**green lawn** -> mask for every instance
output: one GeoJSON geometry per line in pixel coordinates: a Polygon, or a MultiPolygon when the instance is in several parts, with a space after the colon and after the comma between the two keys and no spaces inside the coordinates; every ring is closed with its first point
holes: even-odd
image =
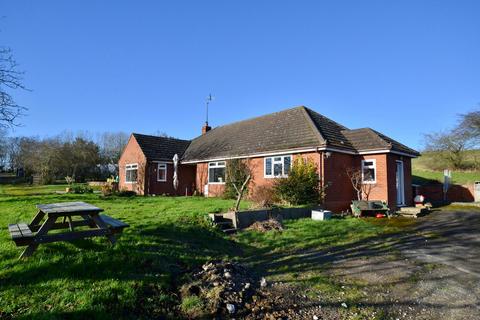
{"type": "MultiPolygon", "coordinates": [[[[433,181],[443,182],[443,171],[437,171],[421,170],[414,167],[412,171],[413,179],[413,183],[422,185],[425,184],[430,183],[433,181]]],[[[472,183],[476,181],[480,181],[480,171],[452,171],[452,179],[453,183],[458,184],[465,184],[472,183]]]]}
{"type": "MultiPolygon", "coordinates": [[[[182,274],[210,259],[232,258],[245,262],[269,277],[291,277],[292,272],[300,273],[302,262],[296,255],[303,250],[324,250],[330,247],[347,244],[378,235],[384,232],[397,230],[399,226],[393,226],[367,220],[349,219],[317,222],[306,219],[286,222],[286,231],[279,232],[260,233],[249,231],[230,237],[211,227],[205,218],[205,213],[225,211],[233,205],[233,201],[213,198],[191,197],[145,197],[123,198],[118,197],[102,198],[99,194],[69,195],[54,194],[55,190],[63,190],[65,186],[24,187],[20,186],[0,186],[0,318],[39,319],[82,319],[86,318],[119,319],[155,318],[170,313],[173,318],[179,316],[171,311],[180,304],[175,289],[183,280],[182,274]],[[85,201],[105,209],[105,213],[130,224],[118,242],[112,249],[104,238],[77,241],[72,243],[56,243],[40,246],[33,256],[23,261],[16,260],[21,251],[10,239],[7,228],[8,223],[28,222],[36,212],[35,204],[62,201],[85,201]],[[281,262],[287,257],[293,258],[290,262],[281,262]]],[[[318,291],[336,287],[321,274],[321,267],[314,273],[318,291]]],[[[312,281],[311,272],[309,277],[300,279],[312,281]]]]}

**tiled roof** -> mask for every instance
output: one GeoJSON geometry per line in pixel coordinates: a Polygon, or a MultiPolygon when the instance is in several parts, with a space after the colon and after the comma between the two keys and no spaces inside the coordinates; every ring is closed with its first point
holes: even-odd
{"type": "Polygon", "coordinates": [[[329,147],[355,153],[380,150],[388,150],[400,152],[413,156],[418,156],[418,152],[372,129],[368,128],[351,130],[308,108],[302,106],[217,127],[191,141],[134,134],[147,158],[154,160],[171,160],[174,154],[178,153],[184,161],[202,161],[220,158],[225,158],[296,149],[305,149],[321,147],[329,147]]]}
{"type": "Polygon", "coordinates": [[[166,161],[171,161],[176,153],[180,157],[182,156],[190,143],[191,142],[187,140],[183,140],[172,138],[132,133],[138,143],[142,151],[149,161],[161,160],[166,161]]]}
{"type": "Polygon", "coordinates": [[[296,149],[323,147],[331,147],[357,153],[358,152],[378,150],[391,150],[405,153],[416,156],[418,152],[378,132],[368,128],[364,129],[351,130],[320,114],[303,106],[282,111],[218,127],[192,140],[183,157],[183,161],[193,161],[240,156],[246,156],[260,153],[296,149]]]}
{"type": "Polygon", "coordinates": [[[194,139],[184,154],[183,160],[190,161],[225,157],[240,156],[245,156],[253,154],[278,150],[284,150],[300,148],[315,147],[325,144],[325,141],[312,122],[306,112],[304,107],[299,107],[290,109],[214,128],[205,134],[194,139]]]}
{"type": "Polygon", "coordinates": [[[380,150],[391,150],[417,156],[420,154],[417,151],[410,148],[393,139],[386,136],[381,133],[370,128],[361,128],[363,129],[347,130],[343,131],[344,136],[350,141],[353,147],[357,151],[362,152],[380,150]]]}

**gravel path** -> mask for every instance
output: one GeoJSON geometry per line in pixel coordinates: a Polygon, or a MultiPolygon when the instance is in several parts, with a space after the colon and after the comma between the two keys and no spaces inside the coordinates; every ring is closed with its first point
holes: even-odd
{"type": "Polygon", "coordinates": [[[364,246],[360,246],[355,254],[349,253],[335,260],[331,271],[334,276],[364,284],[369,296],[363,303],[379,307],[387,314],[388,319],[480,319],[480,212],[447,212],[437,211],[421,219],[413,231],[383,239],[377,239],[364,246]]]}

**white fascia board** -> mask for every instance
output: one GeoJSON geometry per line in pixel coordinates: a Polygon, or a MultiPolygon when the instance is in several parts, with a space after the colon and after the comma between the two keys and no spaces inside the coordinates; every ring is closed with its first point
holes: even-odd
{"type": "Polygon", "coordinates": [[[353,155],[363,155],[385,153],[389,153],[401,155],[414,158],[418,156],[411,154],[405,153],[388,149],[376,150],[360,152],[356,152],[352,151],[329,147],[316,147],[318,148],[298,149],[293,149],[273,152],[259,153],[246,156],[238,156],[215,158],[202,160],[184,161],[180,162],[183,164],[191,164],[207,162],[219,161],[223,161],[231,159],[241,159],[250,158],[265,157],[270,156],[291,154],[307,152],[324,151],[328,151],[341,153],[353,155]]]}
{"type": "Polygon", "coordinates": [[[308,148],[304,149],[292,149],[273,152],[270,152],[253,154],[245,156],[236,156],[216,158],[201,160],[186,161],[182,161],[183,164],[190,164],[207,162],[222,161],[228,160],[231,159],[239,159],[252,158],[272,156],[279,155],[285,155],[298,153],[311,152],[315,152],[319,149],[317,148],[308,148]]]}

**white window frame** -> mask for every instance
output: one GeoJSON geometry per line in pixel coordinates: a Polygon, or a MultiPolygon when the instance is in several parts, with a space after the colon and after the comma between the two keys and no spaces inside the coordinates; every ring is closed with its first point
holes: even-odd
{"type": "Polygon", "coordinates": [[[137,183],[138,177],[138,163],[130,163],[125,165],[125,182],[126,184],[130,184],[137,183]],[[137,172],[137,180],[133,181],[127,181],[127,171],[129,171],[130,170],[136,170],[137,172]]]}
{"type": "Polygon", "coordinates": [[[292,169],[293,163],[293,159],[292,155],[280,155],[276,156],[264,157],[264,178],[285,178],[289,176],[285,172],[284,159],[286,158],[290,158],[290,170],[292,169]],[[275,163],[281,163],[282,167],[282,174],[280,175],[275,176],[274,173],[274,167],[275,163]],[[267,159],[271,159],[271,173],[269,176],[266,171],[267,166],[266,165],[267,159]],[[282,160],[276,160],[278,161],[273,160],[276,158],[280,158],[282,160]]]}
{"type": "MultiPolygon", "coordinates": [[[[226,161],[213,161],[215,162],[210,162],[208,163],[207,172],[208,173],[207,178],[208,184],[225,184],[225,181],[219,182],[210,182],[210,168],[225,168],[226,171],[226,168],[226,161]]],[[[226,172],[225,173],[225,179],[223,180],[226,180],[226,172]]]]}
{"type": "Polygon", "coordinates": [[[376,184],[377,182],[377,174],[376,163],[376,159],[363,159],[361,163],[362,179],[362,183],[367,184],[376,184]],[[369,181],[365,181],[364,176],[364,169],[373,169],[374,171],[374,180],[369,181]],[[372,162],[372,165],[365,165],[365,162],[372,162]]]}
{"type": "Polygon", "coordinates": [[[166,182],[167,180],[168,166],[166,162],[158,162],[157,165],[157,181],[160,182],[166,182]],[[165,171],[165,177],[164,179],[160,179],[160,171],[163,170],[165,171]],[[162,166],[163,168],[160,167],[162,166]]]}

